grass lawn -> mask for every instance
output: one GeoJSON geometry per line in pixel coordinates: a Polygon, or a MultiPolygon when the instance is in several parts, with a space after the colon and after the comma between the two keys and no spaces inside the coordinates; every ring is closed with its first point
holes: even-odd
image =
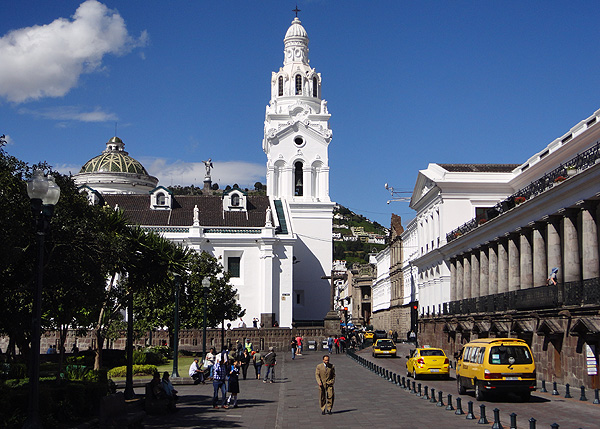
{"type": "MultiPolygon", "coordinates": [[[[188,377],[188,370],[190,366],[194,359],[194,356],[179,356],[178,361],[178,370],[180,377],[188,377]]],[[[162,375],[166,370],[172,375],[173,365],[173,361],[169,360],[168,362],[164,364],[157,367],[157,371],[162,375]]],[[[153,378],[149,375],[142,375],[138,376],[134,376],[134,380],[142,380],[146,379],[149,381],[153,378]]],[[[112,377],[113,381],[117,382],[126,380],[126,377],[112,377]]]]}

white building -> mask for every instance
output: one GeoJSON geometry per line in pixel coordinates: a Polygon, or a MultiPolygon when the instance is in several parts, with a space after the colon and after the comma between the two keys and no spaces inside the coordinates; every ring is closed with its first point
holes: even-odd
{"type": "Polygon", "coordinates": [[[472,218],[485,216],[485,212],[514,191],[509,182],[515,177],[516,164],[429,164],[428,168],[419,172],[409,207],[417,211],[416,217],[408,226],[402,236],[408,251],[405,252],[405,296],[414,281],[415,267],[417,271],[417,298],[421,313],[438,311],[442,303],[450,299],[450,270],[438,249],[446,243],[446,234],[472,218]]]}
{"type": "Polygon", "coordinates": [[[391,263],[390,254],[391,248],[388,246],[374,256],[376,271],[376,277],[373,283],[372,292],[372,301],[373,317],[375,318],[378,311],[386,310],[390,309],[392,296],[391,295],[390,267],[391,263]]]}
{"type": "Polygon", "coordinates": [[[246,311],[247,321],[257,316],[266,327],[277,321],[281,327],[290,327],[293,320],[322,320],[329,309],[330,285],[323,277],[331,274],[332,246],[332,213],[334,205],[329,198],[328,146],[332,136],[326,102],[321,97],[321,75],[308,66],[308,36],[300,21],[296,17],[284,37],[284,64],[272,77],[270,102],[266,109],[262,147],[267,156],[267,196],[252,196],[236,188],[219,195],[204,195],[188,196],[174,195],[167,189],[157,185],[157,180],[123,150],[123,143],[117,136],[110,140],[105,151],[85,165],[75,179],[95,203],[105,203],[124,211],[132,223],[157,232],[169,239],[199,251],[205,251],[216,257],[232,275],[231,282],[238,292],[239,303],[246,311]]]}

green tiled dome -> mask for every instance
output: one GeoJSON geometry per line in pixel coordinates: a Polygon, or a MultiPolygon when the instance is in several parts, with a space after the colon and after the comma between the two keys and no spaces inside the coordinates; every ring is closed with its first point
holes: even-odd
{"type": "Polygon", "coordinates": [[[123,150],[124,144],[121,139],[117,137],[113,137],[107,144],[107,149],[100,155],[89,160],[81,169],[80,173],[110,172],[117,173],[131,173],[149,175],[140,162],[129,156],[127,152],[123,150]]]}

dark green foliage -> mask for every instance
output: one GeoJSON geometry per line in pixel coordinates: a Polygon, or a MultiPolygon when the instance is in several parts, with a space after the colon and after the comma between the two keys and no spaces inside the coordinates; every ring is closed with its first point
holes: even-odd
{"type": "MultiPolygon", "coordinates": [[[[133,375],[151,375],[158,371],[156,365],[133,365],[133,375]]],[[[107,374],[110,378],[117,377],[126,377],[126,372],[127,366],[119,366],[121,367],[116,367],[109,370],[107,374]]]]}

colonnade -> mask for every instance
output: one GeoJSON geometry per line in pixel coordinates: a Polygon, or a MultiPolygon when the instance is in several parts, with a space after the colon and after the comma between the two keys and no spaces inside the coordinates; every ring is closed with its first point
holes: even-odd
{"type": "Polygon", "coordinates": [[[582,201],[572,208],[562,209],[555,214],[536,221],[450,259],[450,300],[454,301],[546,285],[550,269],[558,267],[557,282],[578,281],[600,277],[598,226],[599,200],[582,201]]]}

